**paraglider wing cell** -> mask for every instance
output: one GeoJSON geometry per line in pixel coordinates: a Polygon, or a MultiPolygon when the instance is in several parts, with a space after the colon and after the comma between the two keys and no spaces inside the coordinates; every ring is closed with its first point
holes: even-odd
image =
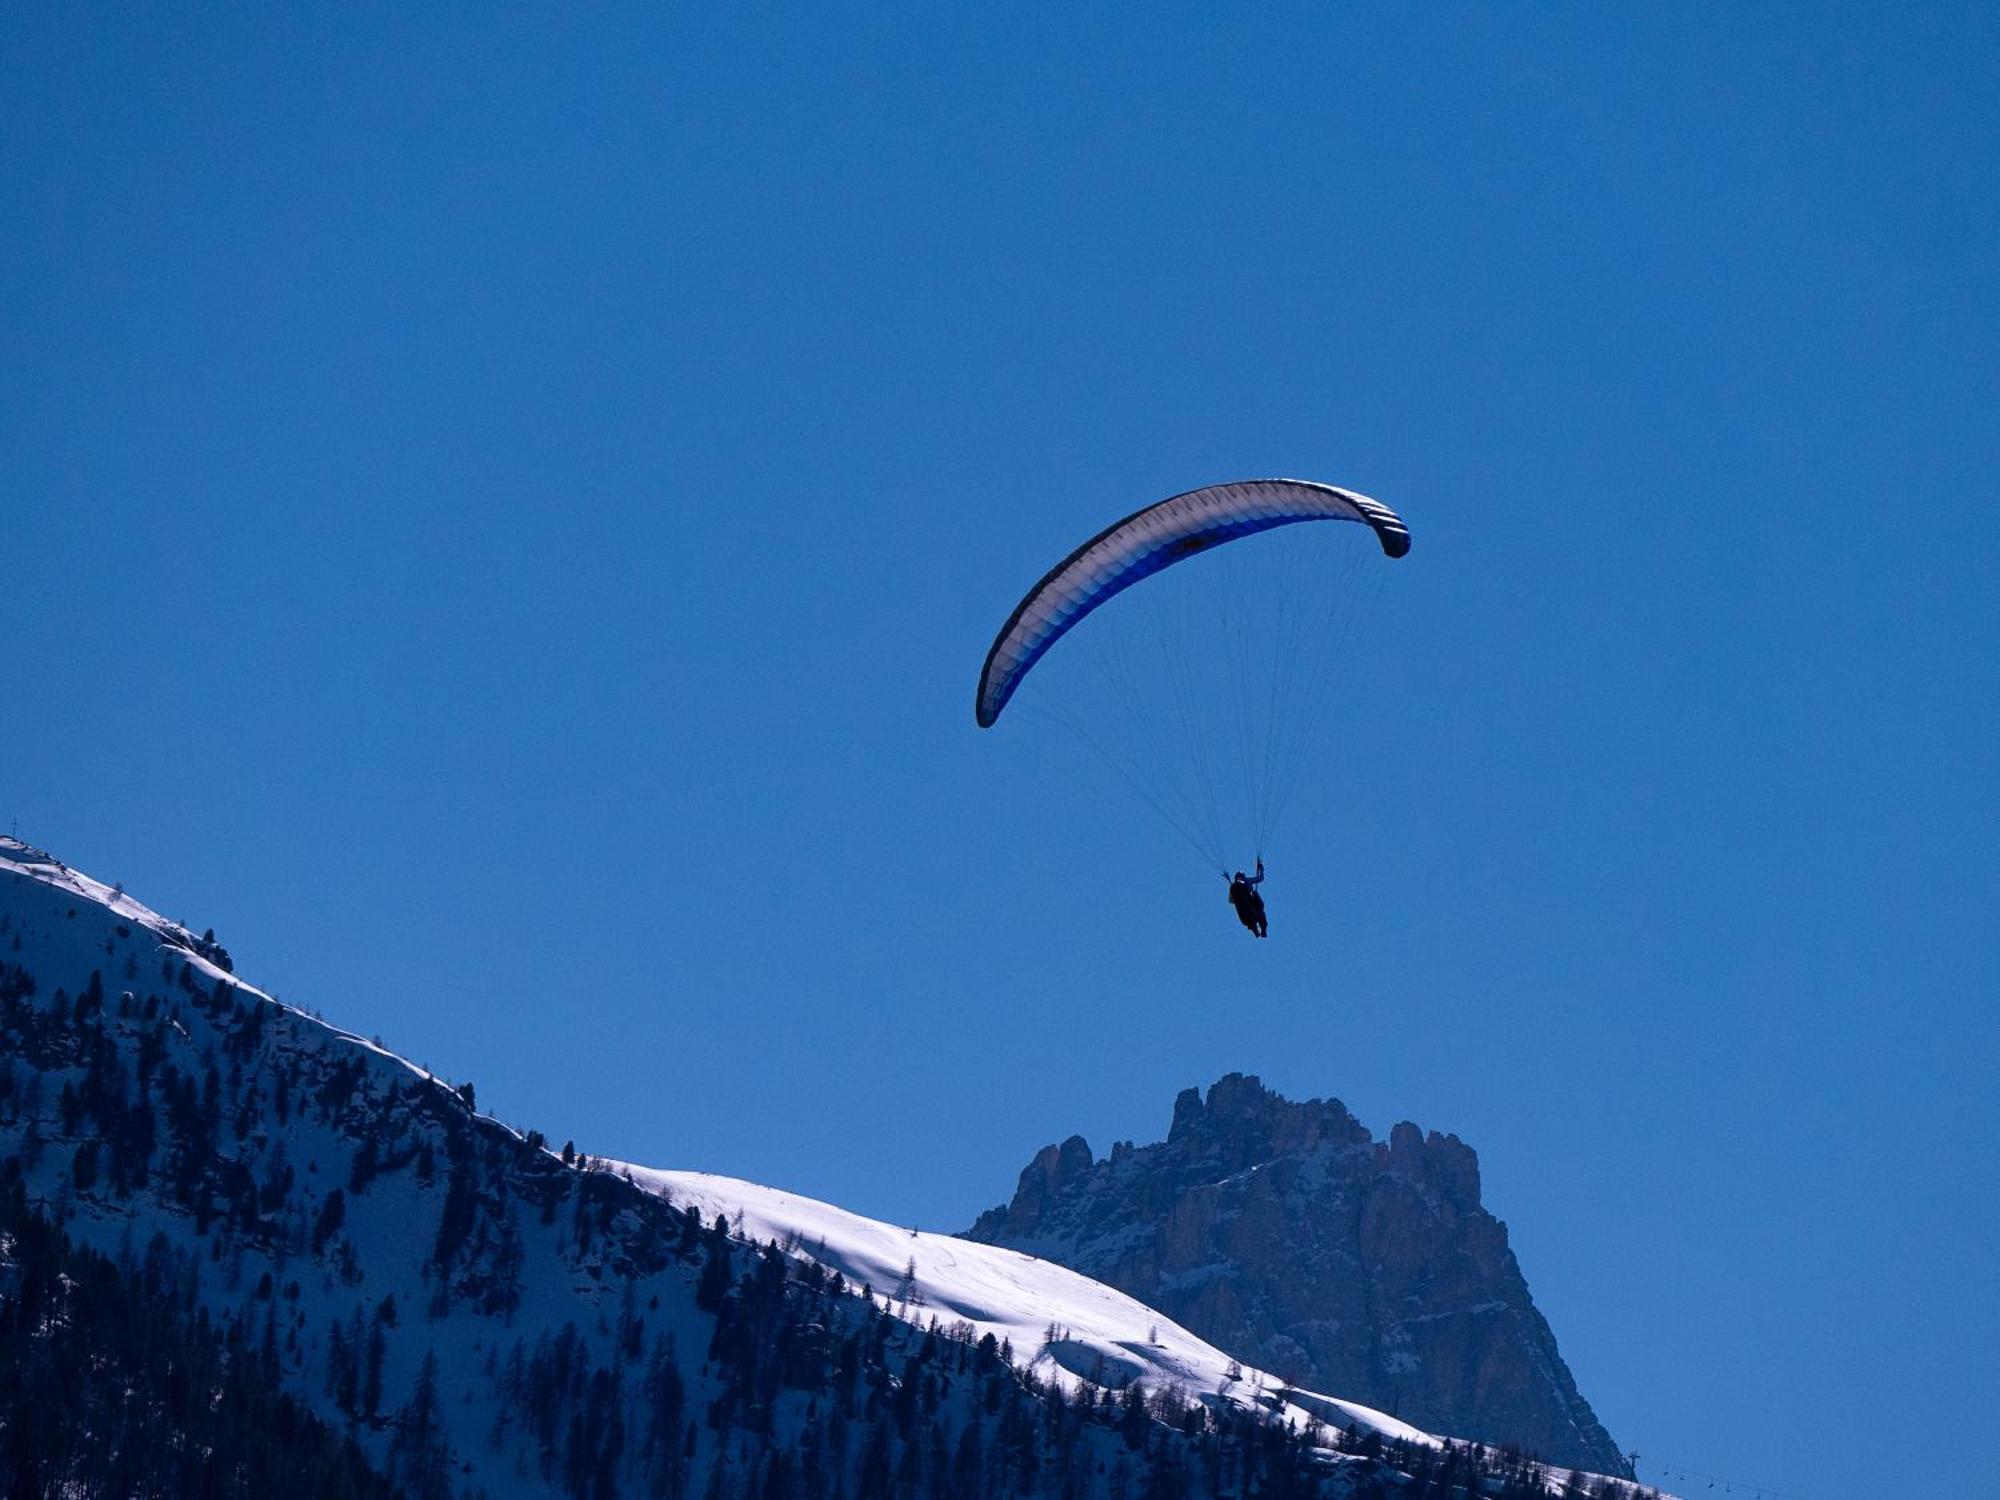
{"type": "Polygon", "coordinates": [[[1370,526],[1388,557],[1401,558],[1410,548],[1409,530],[1391,510],[1365,495],[1308,481],[1268,478],[1211,486],[1177,495],[1131,515],[1089,540],[1049,572],[1016,607],[990,649],[979,682],[975,716],[980,727],[992,726],[1028,671],[1074,625],[1119,592],[1166,568],[1213,546],[1280,526],[1312,520],[1346,520],[1370,526]]]}

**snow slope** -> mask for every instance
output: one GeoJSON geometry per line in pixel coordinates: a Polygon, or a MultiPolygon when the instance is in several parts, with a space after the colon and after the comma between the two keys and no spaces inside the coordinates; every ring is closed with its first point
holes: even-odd
{"type": "Polygon", "coordinates": [[[1129,1296],[1059,1265],[1019,1252],[883,1223],[807,1197],[724,1176],[613,1164],[640,1186],[701,1210],[707,1218],[722,1212],[744,1237],[777,1242],[794,1254],[816,1260],[883,1298],[898,1316],[921,1322],[964,1323],[1012,1344],[1015,1360],[1073,1385],[1082,1380],[1116,1389],[1137,1380],[1149,1386],[1177,1381],[1192,1397],[1261,1404],[1303,1423],[1313,1419],[1435,1447],[1439,1439],[1374,1409],[1316,1393],[1282,1389],[1282,1382],[1264,1372],[1238,1366],[1230,1357],[1129,1296]]]}

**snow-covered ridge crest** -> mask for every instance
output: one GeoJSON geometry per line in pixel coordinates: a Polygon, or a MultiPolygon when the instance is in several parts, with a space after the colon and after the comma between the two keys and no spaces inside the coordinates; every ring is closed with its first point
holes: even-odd
{"type": "Polygon", "coordinates": [[[108,885],[68,866],[59,859],[12,836],[0,835],[0,874],[15,874],[70,893],[103,908],[126,923],[151,931],[209,984],[225,982],[246,999],[252,997],[289,1011],[325,1031],[328,1039],[349,1043],[404,1068],[419,1078],[437,1082],[431,1072],[371,1040],[294,1009],[236,974],[225,950],[178,921],[166,918],[126,893],[121,885],[108,885]]]}
{"type": "MultiPolygon", "coordinates": [[[[11,836],[0,836],[0,865],[16,873],[69,892],[101,906],[129,922],[150,929],[171,946],[186,950],[199,968],[211,978],[230,973],[201,951],[205,945],[184,925],[164,917],[125,893],[121,885],[108,885],[71,868],[53,855],[11,836]]],[[[246,992],[263,993],[245,985],[246,992]]]]}
{"type": "Polygon", "coordinates": [[[1072,1387],[1082,1381],[1119,1390],[1135,1381],[1149,1386],[1180,1385],[1193,1398],[1260,1406],[1303,1424],[1314,1420],[1435,1447],[1441,1440],[1378,1410],[1292,1387],[1265,1372],[1250,1369],[1133,1298],[1053,1262],[952,1236],[892,1226],[813,1199],[725,1176],[609,1163],[640,1186],[701,1209],[705,1216],[725,1215],[743,1237],[777,1242],[790,1253],[817,1261],[881,1297],[895,1315],[913,1322],[969,1323],[974,1332],[1011,1343],[1016,1360],[1072,1387]]]}

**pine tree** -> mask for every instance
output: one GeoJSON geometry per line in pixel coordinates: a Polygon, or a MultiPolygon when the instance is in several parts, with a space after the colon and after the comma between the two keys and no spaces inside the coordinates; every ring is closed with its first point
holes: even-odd
{"type": "Polygon", "coordinates": [[[439,1407],[437,1359],[434,1352],[426,1351],[411,1399],[400,1414],[390,1452],[391,1473],[408,1488],[415,1500],[450,1500],[448,1452],[439,1407]]]}
{"type": "Polygon", "coordinates": [[[366,1350],[365,1364],[360,1396],[361,1410],[372,1418],[379,1412],[381,1404],[383,1369],[386,1352],[386,1337],[383,1320],[378,1316],[370,1325],[366,1350]]]}

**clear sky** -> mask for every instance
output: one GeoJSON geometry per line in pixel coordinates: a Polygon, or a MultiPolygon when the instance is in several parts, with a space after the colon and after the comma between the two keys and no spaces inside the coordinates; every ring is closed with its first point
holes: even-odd
{"type": "Polygon", "coordinates": [[[45,4],[0,11],[0,622],[5,641],[0,821],[231,944],[247,977],[478,1087],[485,1108],[605,1155],[740,1174],[932,1229],[965,1226],[1046,1141],[1161,1137],[1175,1091],[1232,1070],[1465,1137],[1584,1391],[1626,1447],[1827,1500],[1877,1495],[1888,1458],[1842,1445],[1914,1437],[1945,1474],[1932,1496],[1989,1494],[1996,1423],[2000,758],[1996,380],[2000,15],[1992,6],[543,7],[83,8],[45,4]],[[1334,746],[1273,856],[1273,939],[1256,945],[1145,809],[971,718],[973,679],[991,635],[1026,584],[1098,524],[1192,484],[1288,472],[1358,487],[1399,508],[1415,533],[1353,651],[1334,746]]]}

